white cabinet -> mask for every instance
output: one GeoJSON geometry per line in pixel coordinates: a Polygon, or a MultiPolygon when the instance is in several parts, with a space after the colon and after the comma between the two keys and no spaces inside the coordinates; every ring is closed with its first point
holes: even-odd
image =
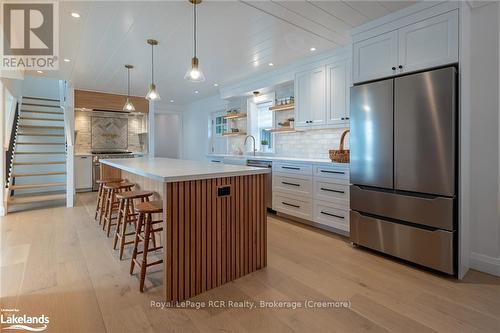
{"type": "Polygon", "coordinates": [[[75,185],[76,190],[83,189],[92,189],[92,156],[88,155],[86,156],[75,156],[74,161],[75,185]]]}
{"type": "Polygon", "coordinates": [[[398,31],[399,45],[399,64],[403,66],[402,71],[413,71],[424,68],[429,68],[458,61],[458,11],[456,10],[404,27],[398,31]]]}
{"type": "Polygon", "coordinates": [[[327,118],[326,121],[328,125],[345,125],[349,118],[350,97],[349,93],[350,79],[349,81],[350,73],[349,59],[338,61],[326,66],[326,76],[327,80],[326,85],[326,104],[327,102],[326,111],[327,118]]]}
{"type": "Polygon", "coordinates": [[[326,70],[324,66],[312,70],[301,72],[296,74],[295,79],[295,127],[300,128],[308,128],[312,126],[318,126],[326,124],[326,79],[325,74],[326,70]]]}
{"type": "Polygon", "coordinates": [[[349,172],[347,166],[339,166],[326,163],[317,164],[301,163],[273,162],[273,209],[285,215],[298,218],[303,222],[309,221],[314,225],[332,231],[344,233],[349,232],[349,172]]]}
{"type": "Polygon", "coordinates": [[[354,43],[353,46],[353,81],[356,82],[364,81],[396,74],[396,68],[398,61],[398,31],[392,31],[378,36],[354,43]]]}
{"type": "MultiPolygon", "coordinates": [[[[389,76],[458,62],[458,10],[453,10],[432,17],[414,22],[385,33],[358,41],[354,40],[353,47],[353,82],[361,82],[389,76]]],[[[387,24],[392,27],[391,23],[387,24]]]]}

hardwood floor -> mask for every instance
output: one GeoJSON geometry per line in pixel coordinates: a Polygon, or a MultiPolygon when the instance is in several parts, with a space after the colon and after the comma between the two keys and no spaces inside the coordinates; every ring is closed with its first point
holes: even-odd
{"type": "Polygon", "coordinates": [[[129,275],[129,260],[119,261],[117,251],[112,250],[112,238],[108,239],[93,219],[95,193],[78,194],[76,207],[71,209],[62,207],[14,213],[0,219],[1,235],[1,309],[18,308],[21,314],[50,316],[47,332],[325,332],[403,332],[500,332],[500,278],[472,271],[461,281],[419,269],[365,250],[351,247],[346,239],[274,217],[268,217],[268,267],[196,297],[191,301],[230,300],[271,301],[350,301],[350,308],[282,309],[256,308],[252,310],[237,308],[161,309],[150,306],[152,301],[162,301],[162,268],[147,276],[146,293],[140,294],[138,276],[129,275]]]}

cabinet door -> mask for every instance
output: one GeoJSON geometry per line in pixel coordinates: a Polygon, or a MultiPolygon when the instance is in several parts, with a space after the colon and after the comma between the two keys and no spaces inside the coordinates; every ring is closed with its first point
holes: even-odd
{"type": "Polygon", "coordinates": [[[458,9],[414,24],[399,29],[399,64],[403,66],[403,71],[412,71],[457,62],[458,60],[458,9]]]}
{"type": "Polygon", "coordinates": [[[398,31],[396,30],[378,36],[354,43],[353,46],[353,82],[359,82],[389,76],[397,73],[392,68],[398,66],[398,31]]]}
{"type": "Polygon", "coordinates": [[[349,86],[348,78],[349,76],[348,61],[344,60],[326,66],[327,88],[327,95],[326,99],[327,107],[327,123],[332,125],[343,124],[348,121],[349,107],[349,93],[348,84],[349,86]]]}
{"type": "Polygon", "coordinates": [[[74,170],[75,176],[75,189],[85,189],[92,188],[92,156],[76,156],[74,162],[75,160],[75,166],[74,170]]]}
{"type": "Polygon", "coordinates": [[[324,66],[316,69],[311,72],[310,87],[310,106],[311,114],[310,121],[312,126],[318,126],[326,124],[326,70],[324,66]]]}
{"type": "Polygon", "coordinates": [[[295,86],[295,127],[309,127],[309,122],[311,119],[311,75],[310,71],[307,71],[296,74],[294,88],[295,86]]]}

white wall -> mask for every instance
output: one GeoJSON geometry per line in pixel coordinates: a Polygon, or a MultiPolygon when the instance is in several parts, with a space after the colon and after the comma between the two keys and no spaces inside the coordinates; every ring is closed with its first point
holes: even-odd
{"type": "Polygon", "coordinates": [[[26,76],[23,82],[23,86],[22,91],[24,97],[38,97],[43,98],[54,99],[59,100],[60,96],[59,89],[59,80],[43,78],[36,77],[26,76]]]}
{"type": "Polygon", "coordinates": [[[500,149],[499,124],[499,37],[499,17],[500,11],[498,1],[478,8],[473,8],[471,14],[471,44],[470,49],[471,63],[471,82],[470,87],[471,109],[470,172],[470,201],[471,267],[494,274],[500,275],[500,222],[499,153],[500,149]]]}
{"type": "Polygon", "coordinates": [[[222,100],[218,95],[217,95],[203,99],[188,105],[186,110],[183,114],[183,159],[198,160],[204,160],[208,151],[208,117],[212,112],[224,110],[226,109],[227,101],[222,100]]]}

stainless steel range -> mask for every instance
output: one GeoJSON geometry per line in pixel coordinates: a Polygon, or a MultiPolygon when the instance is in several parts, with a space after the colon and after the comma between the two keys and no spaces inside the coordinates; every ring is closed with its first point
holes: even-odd
{"type": "Polygon", "coordinates": [[[127,158],[132,158],[137,156],[129,151],[118,150],[110,151],[100,150],[98,151],[92,151],[92,176],[93,188],[92,186],[93,191],[97,191],[98,187],[97,180],[100,179],[100,160],[103,159],[127,158]]]}

